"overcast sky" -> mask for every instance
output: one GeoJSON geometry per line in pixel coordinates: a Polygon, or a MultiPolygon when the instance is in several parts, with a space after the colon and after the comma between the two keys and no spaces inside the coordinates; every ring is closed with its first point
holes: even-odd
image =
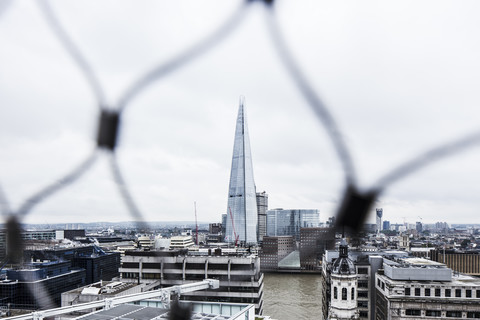
{"type": "MultiPolygon", "coordinates": [[[[148,87],[129,103],[124,113],[118,150],[119,165],[139,206],[149,221],[194,220],[194,200],[200,221],[220,221],[220,215],[226,211],[229,177],[239,95],[245,95],[256,188],[269,194],[269,208],[317,208],[323,221],[334,215],[345,184],[344,173],[326,131],[292,80],[273,46],[266,22],[266,9],[259,3],[251,5],[238,26],[227,38],[199,57],[148,87]]],[[[394,168],[430,148],[480,130],[480,2],[471,1],[277,1],[276,16],[291,51],[315,90],[331,111],[352,154],[360,186],[366,189],[394,168]]],[[[51,31],[34,1],[13,1],[0,14],[0,182],[13,209],[17,209],[25,198],[66,173],[85,159],[93,148],[98,114],[97,101],[81,71],[51,31]]],[[[173,57],[215,30],[241,6],[241,1],[62,1],[50,3],[65,29],[98,76],[109,106],[113,107],[127,88],[150,68],[173,57]]],[[[396,222],[410,221],[462,223],[480,223],[480,150],[478,146],[434,164],[390,186],[374,206],[384,208],[384,219],[396,222]]],[[[36,223],[122,221],[132,220],[118,194],[105,152],[80,180],[41,203],[27,217],[25,222],[36,223]]]]}

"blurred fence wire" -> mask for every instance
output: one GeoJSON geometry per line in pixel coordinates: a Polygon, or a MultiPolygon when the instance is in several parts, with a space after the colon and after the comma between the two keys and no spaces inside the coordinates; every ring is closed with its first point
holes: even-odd
{"type": "MultiPolygon", "coordinates": [[[[72,40],[48,0],[38,0],[37,4],[51,30],[83,75],[95,97],[99,110],[97,138],[97,147],[77,166],[64,176],[43,188],[25,200],[21,206],[15,211],[9,204],[6,191],[0,187],[0,205],[4,218],[10,222],[5,225],[13,232],[20,232],[19,224],[38,204],[74,183],[94,165],[99,156],[106,153],[110,160],[111,171],[121,197],[133,220],[137,222],[139,227],[144,229],[148,227],[141,210],[130,191],[117,161],[115,151],[118,133],[121,129],[121,118],[124,110],[144,89],[210,51],[230,36],[234,30],[240,27],[252,4],[256,2],[263,2],[266,14],[265,21],[274,48],[295,85],[315,114],[328,135],[345,174],[345,191],[337,212],[337,228],[346,228],[357,232],[364,222],[374,202],[385,189],[393,183],[423,168],[433,162],[450,156],[480,144],[480,133],[478,132],[432,149],[391,171],[368,190],[360,190],[357,186],[354,161],[350,151],[342,136],[342,132],[337,123],[329,107],[324,103],[299,66],[295,57],[291,54],[289,42],[283,35],[276,15],[274,1],[262,0],[255,1],[247,0],[242,1],[237,9],[211,34],[177,55],[169,61],[155,66],[131,83],[130,87],[122,94],[115,105],[108,105],[102,85],[93,69],[77,44],[72,40]]],[[[9,6],[15,5],[11,1],[5,0],[0,3],[0,19],[9,6]]],[[[11,253],[18,248],[12,247],[6,251],[11,253]]],[[[13,260],[19,257],[9,256],[13,260]]]]}

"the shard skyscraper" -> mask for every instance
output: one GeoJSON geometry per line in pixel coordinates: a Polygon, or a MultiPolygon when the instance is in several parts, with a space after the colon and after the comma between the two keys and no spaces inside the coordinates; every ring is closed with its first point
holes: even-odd
{"type": "Polygon", "coordinates": [[[237,119],[231,170],[228,198],[227,216],[225,241],[230,243],[257,244],[257,216],[256,189],[254,180],[253,169],[249,138],[244,105],[244,98],[240,96],[240,102],[237,119]]]}

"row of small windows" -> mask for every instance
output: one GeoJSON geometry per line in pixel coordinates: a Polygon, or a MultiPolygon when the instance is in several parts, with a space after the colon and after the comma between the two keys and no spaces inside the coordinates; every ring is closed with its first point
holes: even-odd
{"type": "MultiPolygon", "coordinates": [[[[456,297],[462,297],[462,289],[444,289],[444,296],[447,297],[452,297],[452,293],[456,297]]],[[[441,290],[440,288],[436,288],[433,290],[429,288],[425,288],[424,291],[424,296],[432,296],[441,297],[441,290]]],[[[465,297],[468,298],[472,298],[473,296],[473,291],[475,291],[475,294],[476,298],[480,298],[480,290],[477,290],[465,289],[465,297]]],[[[421,296],[421,288],[414,288],[414,295],[417,296],[421,296]]],[[[411,288],[405,288],[405,294],[406,296],[410,296],[412,295],[411,288]]]]}
{"type": "Polygon", "coordinates": [[[364,267],[358,267],[357,269],[357,273],[360,274],[368,274],[368,268],[364,267]]]}
{"type": "MultiPolygon", "coordinates": [[[[463,316],[462,311],[446,311],[445,313],[445,317],[454,318],[462,318],[463,316]]],[[[430,317],[442,317],[442,311],[438,310],[425,310],[425,316],[430,317]]],[[[421,310],[419,309],[406,309],[405,311],[405,315],[410,316],[421,316],[421,310]]],[[[466,317],[469,318],[476,319],[480,319],[480,312],[466,312],[466,317]]]]}
{"type": "MultiPolygon", "coordinates": [[[[342,300],[347,300],[347,294],[348,296],[347,288],[342,288],[342,300]]],[[[334,299],[338,299],[338,288],[336,287],[334,287],[334,299]]],[[[353,288],[351,288],[351,300],[354,300],[355,298],[355,289],[353,288]]]]}

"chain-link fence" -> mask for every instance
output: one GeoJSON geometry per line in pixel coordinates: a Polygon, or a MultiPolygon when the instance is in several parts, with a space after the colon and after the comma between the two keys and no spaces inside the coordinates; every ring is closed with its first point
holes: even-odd
{"type": "MultiPolygon", "coordinates": [[[[317,117],[320,124],[331,140],[332,149],[343,169],[345,180],[345,190],[337,212],[337,228],[357,231],[363,224],[374,203],[387,188],[401,179],[415,173],[432,163],[456,154],[464,150],[480,144],[480,131],[461,137],[453,138],[448,142],[432,148],[426,148],[426,151],[403,164],[395,168],[381,178],[371,187],[364,189],[359,188],[356,165],[340,128],[330,109],[322,99],[303,71],[293,53],[292,47],[282,33],[282,29],[279,24],[274,1],[242,1],[233,13],[209,35],[195,42],[186,50],[178,54],[168,61],[154,66],[137,79],[133,79],[130,85],[120,96],[117,102],[113,104],[108,103],[104,89],[104,85],[97,75],[96,71],[82,53],[82,44],[73,40],[61,22],[62,12],[57,12],[48,0],[37,0],[37,5],[51,31],[81,72],[93,95],[100,114],[96,121],[96,146],[86,158],[79,160],[79,164],[62,177],[52,177],[52,182],[26,198],[18,208],[13,208],[8,200],[8,187],[0,188],[0,203],[6,226],[7,259],[12,262],[21,260],[21,248],[20,225],[27,215],[34,214],[35,208],[43,201],[54,196],[60,191],[69,187],[85,175],[100,158],[104,157],[108,159],[111,173],[118,189],[119,198],[123,201],[132,219],[143,229],[148,228],[148,224],[125,180],[117,159],[117,151],[118,137],[122,130],[122,121],[128,108],[146,89],[156,84],[159,80],[171,75],[203,56],[217,49],[219,45],[228,40],[236,30],[242,28],[243,22],[252,10],[262,10],[266,13],[263,18],[272,48],[276,52],[281,63],[277,68],[284,68],[293,84],[317,117]]],[[[1,1],[0,6],[0,20],[15,3],[12,1],[1,1]]]]}

